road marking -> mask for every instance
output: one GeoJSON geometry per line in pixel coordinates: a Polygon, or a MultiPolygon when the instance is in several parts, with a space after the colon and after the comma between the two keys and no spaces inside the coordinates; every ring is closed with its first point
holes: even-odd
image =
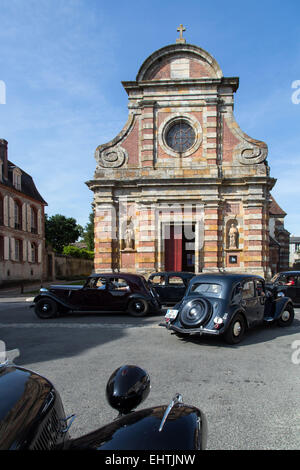
{"type": "Polygon", "coordinates": [[[161,328],[158,324],[148,325],[143,325],[121,324],[85,323],[84,324],[80,323],[54,323],[47,323],[0,323],[0,328],[46,328],[76,328],[80,328],[84,329],[85,328],[89,329],[94,328],[120,329],[129,328],[134,329],[134,328],[138,329],[143,328],[161,328]]]}

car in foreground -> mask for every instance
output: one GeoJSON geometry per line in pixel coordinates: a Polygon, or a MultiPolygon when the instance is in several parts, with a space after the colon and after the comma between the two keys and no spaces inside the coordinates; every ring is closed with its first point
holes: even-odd
{"type": "Polygon", "coordinates": [[[300,271],[284,271],[276,274],[267,284],[268,289],[279,292],[283,292],[287,297],[291,298],[294,305],[300,305],[300,271]]]}
{"type": "Polygon", "coordinates": [[[127,312],[131,315],[137,317],[143,316],[150,312],[160,312],[160,304],[156,294],[147,283],[146,279],[140,275],[128,273],[98,273],[90,275],[84,285],[51,285],[48,289],[42,288],[39,293],[34,299],[33,307],[37,316],[42,319],[49,319],[71,311],[122,312],[127,312]]]}
{"type": "Polygon", "coordinates": [[[222,335],[227,343],[236,344],[241,341],[247,328],[250,328],[265,322],[276,322],[280,327],[290,326],[294,318],[294,310],[291,298],[285,297],[283,293],[275,294],[267,289],[264,279],[260,276],[244,274],[233,274],[222,273],[218,274],[200,274],[192,279],[182,301],[166,311],[165,321],[159,324],[170,330],[183,335],[222,335]]]}
{"type": "MultiPolygon", "coordinates": [[[[145,370],[135,365],[124,365],[115,370],[107,382],[106,395],[109,404],[119,412],[119,416],[112,422],[84,435],[72,439],[69,432],[76,415],[66,416],[60,394],[51,382],[46,378],[30,370],[18,366],[6,360],[0,363],[0,450],[108,450],[190,450],[205,449],[207,437],[207,426],[205,414],[196,407],[184,404],[180,394],[176,394],[169,405],[162,405],[134,411],[148,396],[150,389],[150,377],[145,370]]],[[[104,403],[100,403],[95,413],[100,414],[104,403]]]]}
{"type": "Polygon", "coordinates": [[[183,297],[190,281],[195,275],[195,273],[189,272],[157,272],[150,274],[148,282],[152,289],[158,294],[161,304],[166,305],[173,305],[180,301],[183,297]]]}

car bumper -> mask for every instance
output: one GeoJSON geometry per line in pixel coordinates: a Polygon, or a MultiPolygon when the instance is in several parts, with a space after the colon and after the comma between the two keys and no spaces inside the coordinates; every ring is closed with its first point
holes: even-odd
{"type": "Polygon", "coordinates": [[[170,330],[181,333],[181,334],[192,335],[201,335],[205,334],[212,335],[220,335],[221,331],[219,330],[212,329],[208,329],[203,327],[189,329],[183,328],[168,322],[163,322],[159,324],[159,326],[163,326],[170,330]]]}

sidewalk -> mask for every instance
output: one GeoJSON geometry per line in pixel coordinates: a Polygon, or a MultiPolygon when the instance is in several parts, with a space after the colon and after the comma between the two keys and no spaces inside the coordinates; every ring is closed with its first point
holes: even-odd
{"type": "Polygon", "coordinates": [[[15,299],[24,300],[24,298],[33,297],[38,294],[41,287],[45,287],[46,288],[53,284],[57,285],[58,284],[63,284],[68,281],[62,280],[53,281],[46,281],[41,284],[41,282],[37,282],[30,284],[25,284],[22,289],[21,285],[12,287],[6,287],[0,288],[0,298],[3,302],[4,299],[15,299]]]}

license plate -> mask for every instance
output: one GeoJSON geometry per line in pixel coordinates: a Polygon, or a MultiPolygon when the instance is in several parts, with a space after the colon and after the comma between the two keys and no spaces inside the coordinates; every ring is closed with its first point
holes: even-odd
{"type": "Polygon", "coordinates": [[[176,318],[178,314],[178,310],[172,309],[168,309],[166,314],[165,317],[165,318],[174,319],[176,318]]]}

